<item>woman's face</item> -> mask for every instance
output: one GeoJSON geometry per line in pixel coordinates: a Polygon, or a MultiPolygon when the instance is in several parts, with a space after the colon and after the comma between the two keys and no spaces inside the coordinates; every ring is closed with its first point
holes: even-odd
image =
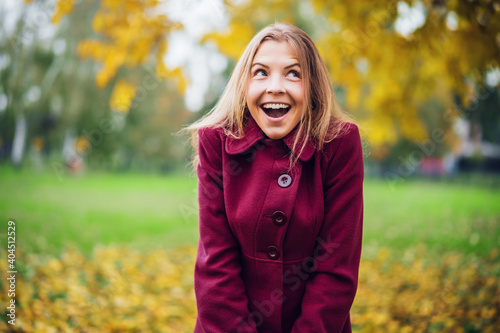
{"type": "Polygon", "coordinates": [[[301,70],[297,56],[285,42],[278,42],[270,40],[262,43],[259,47],[251,65],[250,76],[247,87],[247,106],[253,118],[265,134],[272,139],[280,139],[286,136],[299,122],[303,112],[304,89],[301,70]]]}

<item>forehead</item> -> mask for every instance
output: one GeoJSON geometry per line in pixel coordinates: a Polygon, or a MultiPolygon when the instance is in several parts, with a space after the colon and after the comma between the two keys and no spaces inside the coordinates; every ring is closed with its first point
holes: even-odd
{"type": "Polygon", "coordinates": [[[293,61],[297,62],[299,59],[298,54],[290,44],[286,42],[279,42],[272,40],[266,40],[258,48],[256,53],[252,64],[256,62],[263,63],[269,63],[276,64],[285,63],[287,64],[293,61]]]}

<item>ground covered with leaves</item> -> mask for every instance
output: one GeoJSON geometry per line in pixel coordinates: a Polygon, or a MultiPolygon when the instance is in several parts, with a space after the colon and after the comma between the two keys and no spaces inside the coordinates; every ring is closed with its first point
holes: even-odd
{"type": "MultiPolygon", "coordinates": [[[[193,286],[193,272],[196,249],[192,244],[171,250],[156,250],[142,253],[127,247],[103,247],[96,249],[89,260],[77,250],[70,248],[57,258],[50,258],[30,255],[21,263],[16,282],[16,326],[9,325],[4,321],[0,322],[0,331],[29,332],[193,332],[197,312],[193,286]]],[[[382,248],[371,258],[362,258],[358,293],[351,312],[354,331],[365,332],[495,332],[500,326],[500,264],[497,250],[493,250],[488,257],[483,258],[451,252],[437,257],[421,246],[396,253],[382,248]]],[[[2,304],[8,304],[8,285],[2,278],[0,295],[2,304]]],[[[6,254],[3,250],[0,267],[3,272],[8,271],[6,254]]],[[[8,314],[2,305],[3,319],[8,314]]]]}

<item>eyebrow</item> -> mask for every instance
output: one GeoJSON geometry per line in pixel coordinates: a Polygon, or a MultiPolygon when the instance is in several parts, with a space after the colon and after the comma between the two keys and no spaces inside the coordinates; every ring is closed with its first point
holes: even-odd
{"type": "MultiPolygon", "coordinates": [[[[259,65],[265,68],[269,68],[270,67],[266,65],[258,62],[256,62],[252,64],[252,68],[257,65],[259,65]]],[[[300,68],[300,64],[298,63],[295,63],[291,64],[285,67],[285,69],[292,68],[290,67],[299,66],[300,68]]]]}

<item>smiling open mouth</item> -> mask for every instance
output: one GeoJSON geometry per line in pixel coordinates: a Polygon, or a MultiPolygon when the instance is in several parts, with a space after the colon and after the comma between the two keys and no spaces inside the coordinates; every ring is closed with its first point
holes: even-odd
{"type": "Polygon", "coordinates": [[[266,104],[261,105],[262,110],[270,117],[275,118],[279,118],[285,115],[291,108],[289,105],[285,104],[270,103],[266,103],[266,104]]]}

